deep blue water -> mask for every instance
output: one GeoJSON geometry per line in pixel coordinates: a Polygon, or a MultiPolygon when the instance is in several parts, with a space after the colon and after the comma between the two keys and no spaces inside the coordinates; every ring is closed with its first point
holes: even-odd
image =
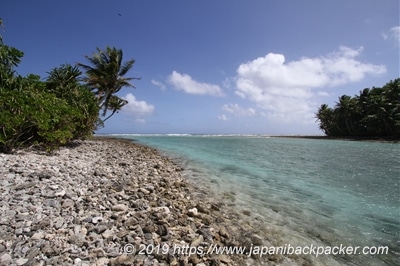
{"type": "Polygon", "coordinates": [[[292,244],[305,245],[312,243],[328,245],[377,246],[389,246],[389,255],[352,255],[333,258],[340,264],[363,265],[400,265],[400,144],[371,142],[301,139],[231,136],[150,136],[124,135],[122,136],[156,148],[184,164],[189,177],[200,186],[207,187],[220,195],[226,193],[232,196],[226,199],[238,209],[250,210],[253,216],[257,216],[269,230],[273,229],[278,231],[284,242],[292,244]]]}

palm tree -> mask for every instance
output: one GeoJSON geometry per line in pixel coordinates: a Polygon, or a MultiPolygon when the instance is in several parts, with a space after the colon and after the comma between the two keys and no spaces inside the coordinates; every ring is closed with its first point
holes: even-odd
{"type": "Polygon", "coordinates": [[[357,134],[356,130],[358,123],[357,104],[358,100],[357,99],[347,95],[341,95],[343,96],[339,97],[339,102],[336,103],[336,107],[335,109],[337,110],[339,126],[342,130],[344,135],[352,136],[357,134]]]}
{"type": "Polygon", "coordinates": [[[108,109],[113,112],[106,118],[102,121],[103,123],[107,120],[113,115],[119,111],[120,111],[122,107],[128,103],[128,101],[124,99],[117,97],[119,96],[114,95],[110,98],[109,102],[108,109]]]}
{"type": "Polygon", "coordinates": [[[389,81],[383,88],[386,101],[385,102],[385,108],[386,108],[389,115],[388,123],[389,122],[390,123],[390,127],[391,127],[390,131],[393,132],[393,135],[400,136],[400,78],[397,78],[397,79],[389,81]]]}
{"type": "MultiPolygon", "coordinates": [[[[112,113],[107,119],[116,112],[115,105],[115,101],[113,97],[118,92],[124,87],[129,87],[136,88],[129,82],[132,80],[141,78],[124,77],[131,68],[135,62],[134,58],[122,64],[123,53],[121,49],[111,48],[107,46],[104,51],[98,48],[97,47],[97,52],[93,53],[92,56],[85,56],[91,65],[87,65],[79,63],[78,66],[82,67],[86,71],[83,80],[90,89],[93,90],[97,97],[99,106],[102,111],[102,116],[106,115],[107,111],[111,110],[112,113]]],[[[120,101],[117,109],[119,109],[128,102],[126,101],[120,101]]]]}
{"type": "Polygon", "coordinates": [[[320,129],[324,131],[328,136],[341,136],[396,137],[400,137],[400,78],[389,82],[382,88],[376,87],[363,89],[359,94],[353,97],[345,95],[341,96],[333,109],[324,104],[319,109],[315,116],[320,123],[320,129]]]}
{"type": "Polygon", "coordinates": [[[333,109],[329,108],[327,104],[322,104],[318,110],[317,114],[316,112],[316,118],[318,119],[320,123],[319,127],[326,135],[330,136],[335,135],[335,133],[334,129],[336,121],[334,119],[334,114],[333,109]]]}
{"type": "Polygon", "coordinates": [[[363,90],[359,92],[359,95],[355,97],[357,101],[357,108],[359,115],[360,113],[359,123],[358,128],[359,126],[358,132],[360,136],[364,136],[369,134],[368,129],[369,131],[368,122],[368,116],[371,110],[370,105],[371,93],[371,89],[367,88],[364,88],[363,90]]]}

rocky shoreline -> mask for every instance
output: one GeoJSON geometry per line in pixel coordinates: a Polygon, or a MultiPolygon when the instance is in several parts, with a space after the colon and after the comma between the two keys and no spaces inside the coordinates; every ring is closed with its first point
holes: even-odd
{"type": "Polygon", "coordinates": [[[281,255],[257,256],[218,254],[215,249],[207,254],[210,247],[244,247],[259,246],[266,244],[255,228],[248,224],[241,224],[231,215],[225,211],[225,204],[221,202],[212,202],[200,196],[195,187],[182,176],[182,168],[153,149],[122,140],[98,138],[92,140],[80,141],[49,154],[33,150],[22,150],[12,154],[0,154],[1,207],[0,230],[0,265],[200,265],[216,265],[293,264],[292,260],[281,255]]]}

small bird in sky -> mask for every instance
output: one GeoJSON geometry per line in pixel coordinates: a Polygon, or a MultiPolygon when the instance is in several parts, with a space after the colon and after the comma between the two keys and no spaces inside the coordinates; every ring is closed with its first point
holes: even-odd
{"type": "Polygon", "coordinates": [[[118,13],[119,16],[122,16],[121,13],[118,13]]]}

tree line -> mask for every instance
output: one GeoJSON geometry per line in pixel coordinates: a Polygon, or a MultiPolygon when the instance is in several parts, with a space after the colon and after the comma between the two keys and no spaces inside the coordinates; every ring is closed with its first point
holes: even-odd
{"type": "Polygon", "coordinates": [[[388,82],[382,87],[365,88],[359,92],[359,94],[352,97],[347,95],[340,96],[335,106],[332,108],[326,104],[322,104],[316,113],[316,117],[320,128],[327,136],[334,137],[361,137],[372,138],[376,137],[393,138],[400,138],[400,78],[388,82]]]}
{"type": "MultiPolygon", "coordinates": [[[[103,50],[98,48],[91,56],[85,56],[89,64],[80,63],[74,66],[70,64],[64,64],[54,68],[47,72],[48,76],[43,80],[38,75],[32,74],[21,76],[15,70],[22,60],[24,53],[16,48],[6,45],[0,34],[0,152],[11,152],[22,146],[36,146],[43,147],[47,150],[51,150],[76,139],[85,139],[91,136],[96,129],[103,126],[105,121],[121,109],[128,102],[115,94],[124,87],[135,87],[129,82],[137,78],[124,77],[136,62],[132,59],[122,63],[123,51],[114,47],[107,47],[103,50]],[[85,70],[84,74],[80,69],[85,70]]],[[[0,18],[0,27],[3,22],[0,18]]]]}

